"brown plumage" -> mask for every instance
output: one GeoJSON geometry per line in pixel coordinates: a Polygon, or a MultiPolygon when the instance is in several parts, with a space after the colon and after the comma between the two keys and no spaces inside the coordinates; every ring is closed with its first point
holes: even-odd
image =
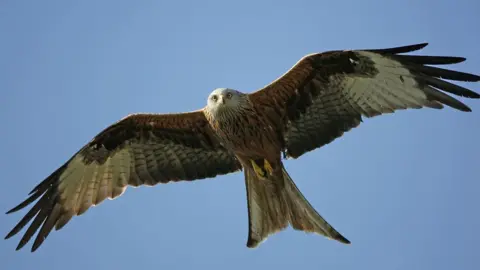
{"type": "Polygon", "coordinates": [[[371,117],[403,109],[428,107],[438,109],[446,105],[461,111],[470,111],[469,107],[446,93],[469,98],[480,98],[480,94],[443,80],[468,81],[480,81],[480,76],[431,66],[458,63],[466,59],[459,57],[400,55],[423,48],[427,43],[386,49],[333,51],[307,55],[282,76],[264,88],[250,94],[224,88],[217,89],[210,94],[206,108],[197,111],[175,114],[134,114],[123,119],[102,131],[65,163],[31,191],[28,198],[7,213],[15,212],[38,200],[20,222],[7,234],[6,239],[16,234],[33,219],[16,249],[22,248],[39,229],[32,247],[32,252],[40,246],[53,228],[60,229],[74,216],[83,213],[106,198],[112,199],[121,195],[129,185],[134,186],[203,179],[244,170],[247,193],[249,221],[248,247],[255,247],[269,236],[291,224],[294,229],[321,234],[344,243],[350,243],[320,216],[299,191],[283,166],[282,157],[298,158],[303,154],[329,143],[360,124],[362,116],[371,117]]]}

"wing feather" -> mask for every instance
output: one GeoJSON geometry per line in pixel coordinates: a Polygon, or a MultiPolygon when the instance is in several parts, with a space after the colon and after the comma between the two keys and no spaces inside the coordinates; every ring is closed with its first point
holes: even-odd
{"type": "Polygon", "coordinates": [[[296,158],[307,152],[329,143],[360,124],[363,116],[372,117],[407,109],[419,109],[425,107],[441,109],[446,105],[461,111],[472,111],[468,106],[447,93],[468,98],[480,98],[479,94],[462,86],[446,81],[450,80],[468,82],[476,82],[480,80],[480,76],[472,74],[428,65],[443,65],[459,63],[465,61],[464,57],[444,56],[400,55],[424,48],[428,43],[424,43],[392,48],[336,51],[306,55],[288,71],[270,84],[250,95],[250,99],[256,106],[258,111],[263,111],[267,108],[275,108],[276,117],[281,119],[286,156],[296,158]]]}
{"type": "Polygon", "coordinates": [[[32,246],[32,251],[36,250],[44,241],[53,228],[59,230],[69,222],[73,216],[84,214],[92,206],[97,205],[106,199],[113,199],[123,194],[128,186],[153,185],[175,181],[189,181],[208,178],[241,170],[241,165],[233,154],[225,149],[216,139],[202,111],[180,114],[137,114],[131,115],[110,126],[100,133],[66,162],[32,190],[30,196],[7,213],[17,212],[39,199],[27,213],[7,235],[6,239],[12,237],[33,220],[17,246],[17,250],[21,248],[39,231],[32,246]]]}

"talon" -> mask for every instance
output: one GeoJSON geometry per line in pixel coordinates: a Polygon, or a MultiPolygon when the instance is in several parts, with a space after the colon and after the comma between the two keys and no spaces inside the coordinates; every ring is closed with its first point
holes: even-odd
{"type": "Polygon", "coordinates": [[[272,168],[270,163],[265,159],[264,160],[264,167],[266,171],[267,171],[269,175],[272,175],[273,173],[273,168],[272,168]]]}
{"type": "Polygon", "coordinates": [[[254,170],[257,175],[260,179],[264,179],[266,175],[266,173],[263,169],[258,166],[254,160],[251,160],[251,163],[254,170]]]}

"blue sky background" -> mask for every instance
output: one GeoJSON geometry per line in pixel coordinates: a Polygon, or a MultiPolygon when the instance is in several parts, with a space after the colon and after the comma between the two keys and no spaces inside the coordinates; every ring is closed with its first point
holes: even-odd
{"type": "MultiPolygon", "coordinates": [[[[19,203],[35,185],[59,166],[103,128],[132,112],[171,112],[195,110],[205,105],[207,96],[215,87],[228,87],[249,92],[265,85],[284,73],[305,54],[335,49],[381,48],[430,41],[423,54],[455,55],[467,57],[467,62],[454,66],[460,70],[480,74],[478,1],[197,1],[74,1],[70,0],[44,1],[2,0],[0,4],[0,75],[1,169],[0,210],[4,212],[19,203]]],[[[60,231],[54,231],[38,251],[30,254],[31,243],[19,252],[14,251],[20,237],[0,241],[0,268],[8,270],[33,269],[261,269],[299,269],[480,269],[479,255],[480,155],[480,100],[466,100],[475,112],[465,114],[451,109],[411,111],[366,120],[362,125],[326,147],[285,164],[301,190],[319,212],[353,243],[349,246],[290,229],[274,235],[256,249],[246,249],[248,226],[243,174],[239,173],[205,181],[162,185],[151,188],[129,189],[119,200],[107,201],[74,219],[60,231]]],[[[0,233],[4,235],[23,217],[24,212],[0,216],[0,233]]],[[[480,92],[480,84],[464,84],[480,92]]]]}

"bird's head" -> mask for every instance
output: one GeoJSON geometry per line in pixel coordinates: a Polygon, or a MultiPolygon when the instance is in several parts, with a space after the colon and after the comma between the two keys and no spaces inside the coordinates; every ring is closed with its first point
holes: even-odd
{"type": "Polygon", "coordinates": [[[236,110],[245,105],[246,101],[247,95],[238,91],[232,89],[224,88],[217,88],[209,95],[207,103],[207,109],[211,113],[215,115],[225,113],[236,110]]]}

